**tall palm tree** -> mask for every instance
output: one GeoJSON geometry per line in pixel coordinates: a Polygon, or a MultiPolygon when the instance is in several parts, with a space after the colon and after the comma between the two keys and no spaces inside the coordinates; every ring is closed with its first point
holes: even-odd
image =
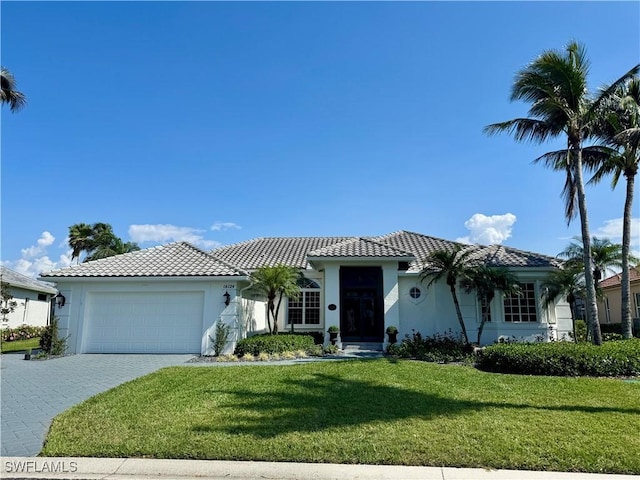
{"type": "Polygon", "coordinates": [[[0,102],[3,104],[8,104],[11,111],[15,112],[21,109],[26,103],[26,98],[24,94],[16,90],[16,83],[14,77],[11,72],[4,67],[0,67],[0,102]]]}
{"type": "Polygon", "coordinates": [[[574,341],[578,341],[576,334],[576,302],[578,298],[584,298],[583,266],[581,262],[576,263],[567,263],[563,268],[555,270],[542,282],[542,305],[547,311],[558,297],[564,296],[569,304],[572,323],[572,329],[574,341]]]}
{"type": "Polygon", "coordinates": [[[506,295],[513,296],[521,294],[521,288],[516,275],[504,267],[494,267],[483,264],[471,268],[462,279],[461,284],[466,293],[470,293],[474,290],[482,308],[482,312],[481,322],[478,329],[477,340],[479,346],[481,343],[481,338],[485,324],[491,316],[491,303],[495,296],[495,291],[500,291],[502,295],[506,295]]]}
{"type": "Polygon", "coordinates": [[[613,95],[616,88],[638,72],[640,65],[636,66],[593,99],[588,93],[587,82],[589,63],[584,46],[575,42],[570,42],[565,51],[547,50],[519,72],[512,88],[511,101],[523,100],[531,104],[528,118],[519,118],[487,126],[484,130],[489,134],[505,132],[513,135],[516,141],[532,140],[541,143],[564,134],[567,139],[567,150],[560,152],[552,152],[537,159],[555,168],[562,153],[566,178],[563,194],[565,201],[565,215],[570,223],[575,215],[576,201],[580,217],[583,246],[588,319],[594,344],[601,345],[602,339],[597,314],[596,292],[592,273],[590,249],[590,235],[583,175],[583,161],[582,156],[583,142],[592,136],[594,126],[601,104],[613,95]]]}
{"type": "Polygon", "coordinates": [[[632,338],[630,279],[629,275],[630,263],[631,225],[635,178],[638,172],[640,161],[640,79],[636,76],[619,87],[611,101],[605,106],[603,120],[597,132],[606,144],[591,160],[590,165],[596,170],[589,183],[598,183],[607,176],[612,175],[611,185],[614,189],[623,175],[626,179],[626,191],[623,218],[622,251],[621,306],[621,321],[622,333],[625,338],[632,338]]]}
{"type": "Polygon", "coordinates": [[[283,297],[296,298],[300,295],[300,289],[298,282],[300,275],[299,271],[295,268],[284,265],[278,265],[274,266],[263,266],[254,271],[251,275],[251,291],[255,294],[263,296],[267,298],[267,320],[270,334],[278,334],[278,325],[277,321],[279,311],[283,297]]]}
{"type": "Polygon", "coordinates": [[[93,233],[92,226],[85,223],[78,223],[69,227],[69,231],[68,242],[69,246],[72,250],[72,260],[77,259],[78,264],[80,261],[80,257],[83,252],[88,253],[91,249],[91,245],[93,233]]]}
{"type": "Polygon", "coordinates": [[[443,279],[449,287],[464,341],[468,344],[469,342],[464,320],[462,315],[456,290],[456,285],[458,281],[467,277],[472,265],[469,258],[473,250],[469,248],[465,250],[460,245],[456,245],[452,250],[437,250],[425,258],[426,267],[422,270],[420,277],[422,281],[428,280],[427,287],[443,279]]]}

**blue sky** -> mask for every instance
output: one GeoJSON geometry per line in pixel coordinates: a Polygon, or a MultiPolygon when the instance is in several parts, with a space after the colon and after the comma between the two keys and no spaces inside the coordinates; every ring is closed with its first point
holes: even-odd
{"type": "MultiPolygon", "coordinates": [[[[1,61],[14,75],[29,104],[15,115],[2,107],[2,264],[31,275],[68,264],[67,231],[72,223],[110,222],[118,235],[146,247],[185,239],[205,249],[262,236],[377,235],[403,229],[454,240],[502,244],[555,256],[580,229],[577,221],[566,227],[560,195],[563,177],[530,162],[540,154],[563,146],[563,140],[543,145],[517,144],[508,136],[488,137],[481,132],[484,125],[526,115],[527,104],[508,102],[514,74],[545,49],[560,49],[573,38],[586,44],[591,61],[590,84],[592,90],[619,77],[640,60],[640,2],[621,2],[34,2],[1,2],[1,61]]],[[[586,190],[592,232],[620,242],[624,188],[612,191],[608,183],[586,190]]],[[[635,202],[635,250],[640,250],[638,239],[640,203],[635,202]]]]}

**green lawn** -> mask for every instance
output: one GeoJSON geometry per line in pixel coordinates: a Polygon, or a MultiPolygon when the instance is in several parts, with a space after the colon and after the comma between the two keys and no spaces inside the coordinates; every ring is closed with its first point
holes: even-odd
{"type": "Polygon", "coordinates": [[[42,453],[47,456],[74,456],[182,458],[422,465],[622,473],[640,474],[640,384],[613,379],[539,377],[490,374],[467,367],[382,359],[361,361],[313,363],[291,366],[176,367],[162,370],[99,395],[55,418],[42,453]]]}
{"type": "Polygon", "coordinates": [[[29,349],[38,349],[39,345],[40,337],[23,340],[19,340],[8,342],[1,342],[1,353],[11,353],[24,352],[29,349]]]}

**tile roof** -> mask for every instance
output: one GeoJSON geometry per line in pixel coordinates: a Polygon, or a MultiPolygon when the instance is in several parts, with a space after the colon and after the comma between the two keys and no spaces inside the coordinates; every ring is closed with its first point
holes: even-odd
{"type": "Polygon", "coordinates": [[[371,239],[358,237],[353,238],[309,252],[307,255],[311,257],[385,257],[413,259],[414,255],[408,251],[399,249],[392,246],[371,239]]]}
{"type": "Polygon", "coordinates": [[[244,275],[235,268],[186,242],[176,242],[167,245],[155,247],[84,263],[53,271],[42,273],[40,278],[95,277],[167,277],[233,276],[244,275]]]}
{"type": "MultiPolygon", "coordinates": [[[[621,273],[614,275],[603,280],[599,283],[599,288],[604,288],[615,287],[621,285],[622,277],[621,273]]],[[[630,268],[629,272],[629,276],[630,282],[635,282],[640,281],[640,269],[636,268],[630,268]]]]}
{"type": "Polygon", "coordinates": [[[11,286],[25,289],[33,291],[46,293],[54,295],[58,293],[58,291],[53,284],[47,282],[43,282],[21,274],[0,265],[0,273],[1,281],[10,285],[11,286]]]}
{"type": "Polygon", "coordinates": [[[211,251],[212,255],[244,270],[253,270],[264,265],[284,264],[300,268],[309,268],[307,257],[394,257],[415,258],[410,265],[409,272],[420,272],[426,265],[425,258],[435,251],[443,249],[452,250],[457,246],[476,250],[472,257],[481,260],[488,261],[491,265],[513,267],[557,267],[562,263],[552,257],[498,245],[490,246],[469,245],[407,231],[400,231],[377,237],[283,237],[259,238],[240,243],[219,248],[211,251]]]}
{"type": "Polygon", "coordinates": [[[307,261],[307,253],[312,251],[347,240],[354,237],[272,237],[270,238],[258,238],[227,246],[220,247],[210,252],[215,257],[244,270],[253,270],[265,265],[272,266],[283,264],[306,270],[309,265],[307,261]]]}

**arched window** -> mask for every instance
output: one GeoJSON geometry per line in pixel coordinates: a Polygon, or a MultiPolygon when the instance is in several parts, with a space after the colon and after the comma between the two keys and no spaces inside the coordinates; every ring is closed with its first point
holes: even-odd
{"type": "Polygon", "coordinates": [[[301,290],[299,298],[289,299],[288,304],[288,316],[287,323],[299,325],[320,325],[320,295],[321,289],[319,284],[314,280],[303,277],[297,280],[301,290]]]}

